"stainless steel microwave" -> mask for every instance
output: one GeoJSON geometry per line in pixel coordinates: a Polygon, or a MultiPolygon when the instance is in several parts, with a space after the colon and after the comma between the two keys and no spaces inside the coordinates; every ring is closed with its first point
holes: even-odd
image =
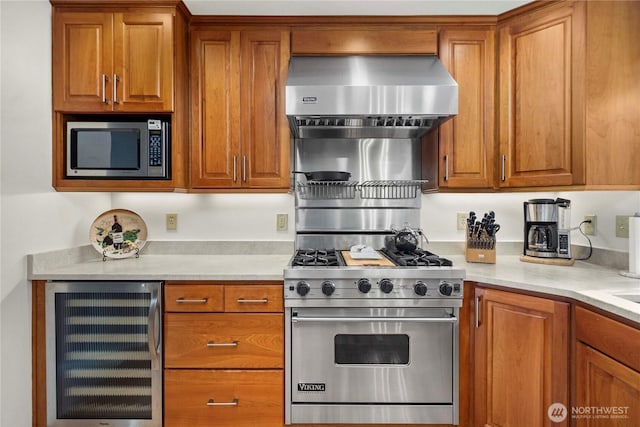
{"type": "Polygon", "coordinates": [[[170,158],[170,122],[159,119],[149,119],[144,121],[102,121],[98,122],[80,121],[67,121],[66,144],[66,178],[121,179],[171,179],[170,158]]]}

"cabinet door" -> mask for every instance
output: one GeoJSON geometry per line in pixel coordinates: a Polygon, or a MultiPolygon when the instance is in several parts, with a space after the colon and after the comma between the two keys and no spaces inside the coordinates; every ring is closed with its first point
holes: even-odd
{"type": "Polygon", "coordinates": [[[439,129],[440,164],[439,183],[440,188],[492,188],[495,167],[494,158],[495,141],[494,118],[495,64],[494,31],[483,31],[446,29],[440,32],[440,58],[459,85],[459,112],[457,116],[441,125],[439,129]]]}
{"type": "Polygon", "coordinates": [[[576,427],[636,427],[640,418],[640,373],[626,366],[596,350],[578,341],[576,349],[576,408],[578,412],[576,416],[576,427]],[[591,412],[591,408],[596,408],[600,411],[605,411],[596,414],[591,412]]]}
{"type": "Polygon", "coordinates": [[[509,22],[499,30],[499,129],[501,164],[500,185],[506,187],[544,186],[584,184],[584,6],[583,2],[570,2],[548,10],[522,15],[509,22]]]}
{"type": "Polygon", "coordinates": [[[68,111],[91,112],[110,111],[112,107],[111,79],[113,54],[112,53],[112,13],[86,13],[54,11],[53,20],[52,59],[53,95],[54,111],[68,111]]]}
{"type": "Polygon", "coordinates": [[[246,31],[241,34],[241,83],[240,90],[241,96],[242,180],[243,186],[254,188],[281,188],[285,189],[289,187],[289,157],[290,135],[285,112],[284,93],[289,57],[289,33],[282,31],[246,31]]]}
{"type": "Polygon", "coordinates": [[[128,13],[114,13],[114,69],[112,77],[115,81],[113,102],[115,110],[148,112],[163,111],[170,112],[173,108],[173,15],[169,13],[151,13],[139,11],[128,13]]]}
{"type": "Polygon", "coordinates": [[[191,38],[191,107],[192,126],[191,141],[191,188],[236,187],[240,185],[238,164],[240,153],[240,137],[239,133],[240,111],[239,84],[240,64],[239,60],[240,38],[238,32],[218,31],[193,31],[191,38]]]}
{"type": "Polygon", "coordinates": [[[569,305],[565,303],[507,292],[476,288],[475,299],[477,314],[474,344],[475,348],[475,426],[516,426],[520,427],[567,426],[568,420],[554,424],[547,415],[548,406],[557,402],[568,406],[568,331],[569,305]]]}

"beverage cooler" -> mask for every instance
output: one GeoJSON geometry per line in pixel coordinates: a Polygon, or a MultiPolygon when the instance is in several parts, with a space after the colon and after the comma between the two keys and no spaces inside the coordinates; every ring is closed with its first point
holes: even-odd
{"type": "Polygon", "coordinates": [[[47,282],[46,289],[47,414],[47,427],[96,426],[125,427],[162,427],[162,326],[161,322],[162,282],[150,282],[110,281],[106,282],[47,282]]]}

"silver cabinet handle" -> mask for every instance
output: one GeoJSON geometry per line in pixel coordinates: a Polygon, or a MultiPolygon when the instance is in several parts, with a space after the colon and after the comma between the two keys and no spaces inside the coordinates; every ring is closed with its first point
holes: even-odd
{"type": "Polygon", "coordinates": [[[152,292],[149,308],[148,317],[148,346],[151,358],[152,369],[160,369],[159,358],[159,353],[160,337],[158,336],[160,332],[159,324],[160,320],[159,316],[161,311],[159,306],[160,302],[158,293],[160,292],[155,288],[152,292]]]}
{"type": "Polygon", "coordinates": [[[109,101],[106,97],[106,86],[108,78],[106,74],[103,74],[102,77],[102,101],[104,104],[108,104],[110,102],[109,101]]]}
{"type": "Polygon", "coordinates": [[[238,406],[238,404],[239,400],[236,398],[232,400],[234,401],[228,402],[215,402],[214,399],[209,399],[207,403],[207,406],[238,406]]]}
{"type": "Polygon", "coordinates": [[[506,180],[505,169],[506,157],[507,156],[503,154],[502,156],[501,163],[501,180],[504,181],[506,180]]]}
{"type": "Polygon", "coordinates": [[[116,73],[113,76],[113,103],[115,104],[119,103],[118,99],[117,98],[117,83],[119,79],[116,73]]]}
{"type": "Polygon", "coordinates": [[[475,325],[476,329],[480,327],[480,309],[481,299],[480,297],[476,297],[475,300],[475,325]]]}
{"type": "Polygon", "coordinates": [[[237,301],[237,303],[268,303],[268,298],[258,299],[248,299],[238,298],[237,301]]]}
{"type": "Polygon", "coordinates": [[[448,155],[445,155],[445,172],[444,181],[448,181],[449,175],[449,162],[448,155]]]}
{"type": "Polygon", "coordinates": [[[234,155],[233,158],[233,181],[234,183],[237,182],[237,156],[234,155]]]}
{"type": "Polygon", "coordinates": [[[348,322],[404,322],[427,323],[456,323],[459,319],[454,316],[444,318],[417,318],[395,317],[346,317],[348,318],[340,317],[292,317],[291,321],[294,322],[341,322],[339,323],[348,322]]]}
{"type": "Polygon", "coordinates": [[[247,163],[247,158],[245,154],[243,157],[243,182],[246,182],[247,180],[247,171],[246,167],[247,163]]]}
{"type": "Polygon", "coordinates": [[[178,298],[177,300],[176,298],[176,303],[184,304],[185,303],[207,303],[208,301],[208,299],[207,298],[197,299],[190,299],[178,298]]]}
{"type": "Polygon", "coordinates": [[[216,343],[212,341],[210,341],[207,343],[207,347],[237,347],[238,345],[238,341],[234,341],[229,343],[216,343]]]}

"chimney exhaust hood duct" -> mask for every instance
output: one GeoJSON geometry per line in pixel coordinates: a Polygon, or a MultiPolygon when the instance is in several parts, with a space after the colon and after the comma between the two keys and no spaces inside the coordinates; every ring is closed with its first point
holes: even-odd
{"type": "Polygon", "coordinates": [[[458,113],[458,85],[436,56],[353,56],[331,57],[291,57],[286,88],[286,112],[294,138],[417,138],[458,113]]]}

